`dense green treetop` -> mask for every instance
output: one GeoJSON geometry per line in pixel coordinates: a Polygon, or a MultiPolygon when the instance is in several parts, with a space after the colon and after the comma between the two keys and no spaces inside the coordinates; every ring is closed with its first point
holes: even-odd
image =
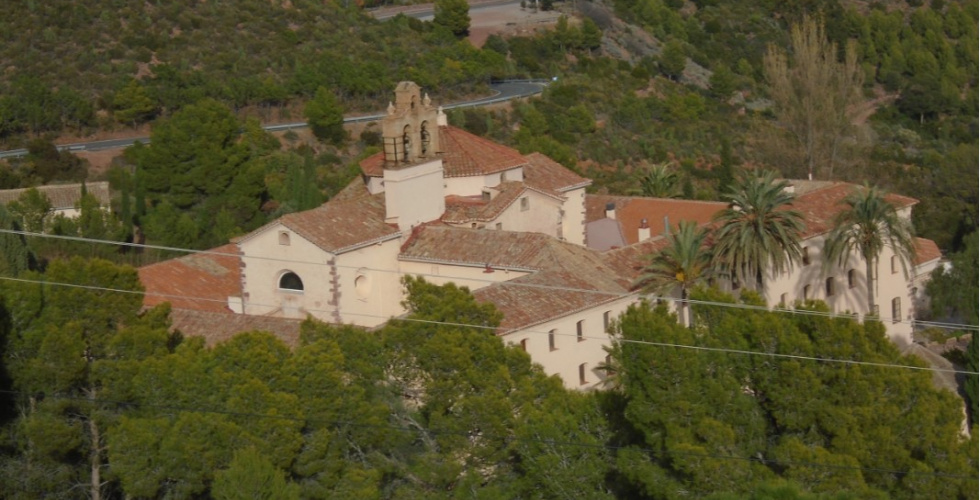
{"type": "MultiPolygon", "coordinates": [[[[959,437],[960,406],[956,395],[932,389],[929,373],[900,368],[918,362],[901,356],[885,337],[880,323],[695,304],[693,328],[683,328],[664,307],[635,304],[614,325],[622,336],[610,352],[612,391],[591,394],[565,390],[557,377],[546,377],[524,352],[492,334],[500,313],[475,301],[466,289],[408,278],[410,314],[373,332],[306,321],[299,344],[290,348],[270,334],[250,331],[208,349],[201,340],[167,333],[166,306],[139,314],[139,295],[21,283],[3,283],[4,361],[11,375],[17,412],[0,433],[0,495],[13,498],[57,494],[65,498],[110,497],[236,497],[244,484],[258,498],[458,498],[680,498],[684,495],[762,498],[775,493],[787,498],[970,498],[976,491],[976,441],[959,437]],[[805,359],[816,356],[897,365],[863,366],[805,359]],[[713,349],[696,351],[669,344],[713,349]]],[[[100,261],[53,262],[39,279],[123,289],[136,288],[134,270],[100,261]]],[[[733,300],[717,292],[697,292],[696,298],[713,302],[733,300]]],[[[805,310],[827,311],[821,303],[798,304],[805,310]]],[[[746,292],[742,303],[757,306],[758,297],[746,292]]]]}

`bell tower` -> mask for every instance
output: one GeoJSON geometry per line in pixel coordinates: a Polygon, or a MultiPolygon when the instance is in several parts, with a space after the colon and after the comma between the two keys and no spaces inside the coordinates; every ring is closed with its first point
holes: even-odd
{"type": "Polygon", "coordinates": [[[419,224],[439,219],[445,211],[445,198],[439,127],[446,124],[445,116],[440,108],[433,106],[428,95],[422,95],[420,87],[414,83],[405,81],[398,84],[395,90],[395,102],[389,104],[386,116],[381,120],[384,149],[383,179],[382,183],[385,196],[386,222],[397,225],[402,231],[409,231],[419,224]]]}
{"type": "Polygon", "coordinates": [[[446,121],[440,108],[433,106],[427,94],[422,95],[420,87],[413,82],[404,81],[398,84],[395,90],[395,103],[389,103],[387,114],[382,120],[382,132],[384,147],[385,169],[433,159],[441,151],[438,129],[440,122],[446,121]]]}

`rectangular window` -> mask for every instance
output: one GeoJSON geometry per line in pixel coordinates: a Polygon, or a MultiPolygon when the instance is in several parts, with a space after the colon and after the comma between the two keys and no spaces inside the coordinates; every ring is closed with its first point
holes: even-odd
{"type": "Polygon", "coordinates": [[[528,197],[524,196],[526,197],[522,197],[520,203],[521,207],[521,211],[525,211],[529,210],[529,201],[528,197]]]}
{"type": "Polygon", "coordinates": [[[550,351],[554,351],[557,350],[556,341],[556,333],[557,331],[553,329],[548,333],[549,347],[550,351]]]}
{"type": "Polygon", "coordinates": [[[520,342],[521,349],[525,352],[527,352],[528,349],[527,348],[528,339],[522,339],[520,342]]]}
{"type": "Polygon", "coordinates": [[[835,281],[833,277],[827,277],[825,284],[825,292],[827,297],[832,297],[835,293],[835,281]]]}
{"type": "Polygon", "coordinates": [[[811,261],[810,256],[810,251],[809,247],[803,247],[802,250],[802,264],[805,266],[810,265],[811,261]]]}
{"type": "Polygon", "coordinates": [[[603,323],[604,331],[608,332],[610,325],[610,323],[611,311],[607,311],[603,313],[603,323]]]}
{"type": "Polygon", "coordinates": [[[576,333],[578,341],[581,342],[585,340],[584,333],[584,320],[581,320],[577,322],[576,327],[576,333]]]}
{"type": "Polygon", "coordinates": [[[579,366],[579,381],[580,385],[583,385],[587,384],[587,380],[586,376],[587,370],[587,365],[588,364],[584,363],[580,365],[579,366]]]}
{"type": "Polygon", "coordinates": [[[900,297],[895,297],[892,301],[892,322],[897,323],[901,321],[902,317],[901,301],[900,297]]]}
{"type": "Polygon", "coordinates": [[[503,228],[502,223],[499,222],[495,224],[496,231],[497,230],[502,230],[503,228]]]}
{"type": "Polygon", "coordinates": [[[811,297],[811,285],[805,285],[803,291],[803,299],[808,301],[811,297]]]}
{"type": "Polygon", "coordinates": [[[780,297],[780,306],[785,307],[787,304],[788,299],[788,295],[787,293],[783,293],[780,297]]]}
{"type": "Polygon", "coordinates": [[[855,269],[850,269],[847,274],[848,284],[848,288],[853,288],[857,286],[857,274],[855,269]]]}
{"type": "Polygon", "coordinates": [[[896,275],[899,271],[899,260],[897,256],[892,256],[891,259],[891,273],[896,275]]]}

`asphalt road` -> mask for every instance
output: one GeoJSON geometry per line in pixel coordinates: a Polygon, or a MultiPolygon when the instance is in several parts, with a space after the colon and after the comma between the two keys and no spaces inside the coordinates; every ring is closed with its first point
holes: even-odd
{"type": "MultiPolygon", "coordinates": [[[[391,18],[401,14],[423,20],[431,20],[433,16],[433,4],[419,4],[417,5],[394,9],[376,9],[367,13],[378,20],[383,20],[391,18]]],[[[470,0],[470,13],[479,12],[486,9],[495,8],[504,5],[512,5],[516,6],[520,4],[520,0],[494,0],[480,1],[470,0]]]]}
{"type": "MultiPolygon", "coordinates": [[[[540,93],[547,84],[548,80],[516,80],[498,82],[490,85],[495,94],[484,98],[445,105],[442,109],[448,109],[468,107],[476,107],[534,95],[540,93]]],[[[135,138],[117,139],[66,144],[57,146],[59,150],[75,152],[80,151],[98,151],[125,148],[137,142],[145,144],[150,144],[150,137],[137,137],[135,138]]],[[[264,126],[265,130],[272,132],[307,127],[306,122],[289,123],[264,126]]],[[[365,116],[353,116],[345,118],[345,123],[352,123],[378,120],[385,116],[384,112],[365,116]]],[[[21,157],[27,154],[27,149],[17,149],[13,150],[0,151],[0,159],[21,157]]]]}

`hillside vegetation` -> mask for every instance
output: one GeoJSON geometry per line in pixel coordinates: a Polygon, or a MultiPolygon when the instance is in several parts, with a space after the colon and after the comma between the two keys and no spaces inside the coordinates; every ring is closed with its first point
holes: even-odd
{"type": "MultiPolygon", "coordinates": [[[[25,144],[29,136],[129,127],[162,118],[208,97],[238,113],[269,120],[312,98],[321,85],[334,93],[345,110],[377,109],[398,80],[414,80],[443,101],[482,87],[491,77],[561,76],[544,96],[509,112],[472,110],[454,115],[454,121],[474,132],[519,146],[522,151],[540,151],[597,179],[596,188],[625,194],[651,163],[669,162],[679,174],[684,197],[718,198],[736,169],[766,166],[793,178],[806,176],[800,148],[788,141],[786,124],[768,97],[771,92],[763,62],[767,49],[789,50],[789,28],[809,14],[824,25],[826,37],[841,52],[851,42],[860,66],[862,102],[847,109],[854,122],[835,151],[839,166],[816,177],[880,184],[885,189],[916,195],[922,202],[914,213],[921,235],[936,240],[945,251],[962,247],[962,237],[977,226],[977,5],[973,2],[880,2],[869,4],[821,2],[625,0],[557,5],[574,16],[561,19],[555,29],[527,38],[491,38],[478,50],[446,29],[405,17],[377,23],[353,5],[311,1],[163,2],[81,0],[70,2],[14,2],[0,21],[0,61],[0,140],[11,146],[25,144]]],[[[8,188],[31,184],[33,164],[14,163],[3,177],[8,188]]]]}

